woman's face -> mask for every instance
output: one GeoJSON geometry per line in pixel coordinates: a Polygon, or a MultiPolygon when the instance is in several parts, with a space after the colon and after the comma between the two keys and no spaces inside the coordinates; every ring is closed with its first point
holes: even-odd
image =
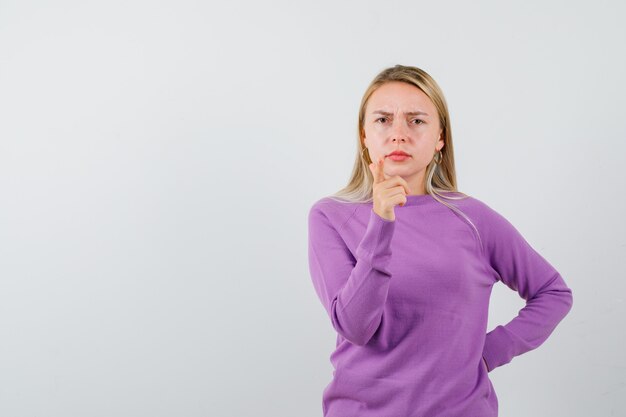
{"type": "Polygon", "coordinates": [[[418,88],[405,82],[392,81],[382,85],[371,95],[366,106],[364,122],[364,143],[373,162],[377,162],[379,157],[384,157],[384,172],[387,177],[398,175],[404,178],[408,183],[412,194],[425,194],[424,183],[425,168],[431,161],[435,153],[442,148],[444,144],[437,111],[434,105],[427,95],[418,88]],[[390,153],[397,150],[406,152],[409,156],[403,159],[394,160],[390,153]]]}

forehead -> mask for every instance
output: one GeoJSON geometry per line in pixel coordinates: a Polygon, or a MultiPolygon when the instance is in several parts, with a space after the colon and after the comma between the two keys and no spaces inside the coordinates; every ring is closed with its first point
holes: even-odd
{"type": "Polygon", "coordinates": [[[392,81],[384,84],[376,89],[369,98],[366,108],[367,113],[372,113],[380,110],[392,113],[422,111],[432,115],[436,114],[436,108],[430,99],[424,92],[414,85],[403,82],[392,81]]]}

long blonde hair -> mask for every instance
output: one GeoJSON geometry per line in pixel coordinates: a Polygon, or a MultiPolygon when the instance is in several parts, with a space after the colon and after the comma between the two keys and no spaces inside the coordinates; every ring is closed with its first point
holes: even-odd
{"type": "Polygon", "coordinates": [[[367,103],[370,97],[379,87],[388,82],[395,81],[405,82],[418,88],[428,96],[437,109],[444,145],[441,151],[443,157],[438,164],[433,158],[426,168],[425,185],[425,192],[460,215],[471,224],[480,240],[477,229],[468,217],[455,206],[444,200],[461,200],[470,196],[457,190],[457,186],[451,126],[447,103],[441,89],[432,77],[422,69],[411,66],[395,65],[380,72],[372,81],[366,90],[362,98],[358,115],[357,138],[357,150],[354,164],[350,179],[347,185],[329,197],[336,201],[354,203],[367,203],[373,201],[372,191],[373,183],[373,178],[368,166],[371,160],[364,160],[363,153],[365,147],[363,141],[365,136],[364,129],[365,111],[367,103]],[[461,197],[454,197],[449,194],[457,194],[461,197]],[[441,194],[448,191],[448,195],[441,194]]]}

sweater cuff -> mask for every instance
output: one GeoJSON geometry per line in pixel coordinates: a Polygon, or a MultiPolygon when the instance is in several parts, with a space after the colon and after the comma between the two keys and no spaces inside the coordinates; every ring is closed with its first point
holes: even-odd
{"type": "Polygon", "coordinates": [[[514,356],[514,353],[512,352],[513,344],[508,332],[504,326],[499,325],[495,328],[486,334],[483,350],[483,355],[488,365],[489,370],[491,371],[498,367],[510,362],[514,356]]]}

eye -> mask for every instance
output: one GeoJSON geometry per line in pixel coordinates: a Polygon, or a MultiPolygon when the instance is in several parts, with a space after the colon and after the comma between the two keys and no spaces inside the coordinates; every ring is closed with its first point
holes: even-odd
{"type": "Polygon", "coordinates": [[[415,123],[417,124],[421,124],[425,123],[423,120],[419,119],[415,119],[412,121],[416,121],[421,123],[415,123]]]}
{"type": "Polygon", "coordinates": [[[375,120],[375,122],[377,122],[382,119],[387,119],[385,117],[381,117],[375,120]]]}

